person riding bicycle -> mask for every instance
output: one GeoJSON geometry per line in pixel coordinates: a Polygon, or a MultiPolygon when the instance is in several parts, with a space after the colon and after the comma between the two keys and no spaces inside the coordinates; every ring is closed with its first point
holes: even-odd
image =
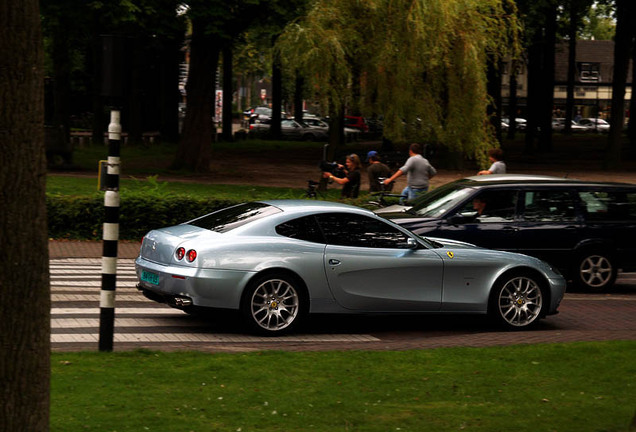
{"type": "Polygon", "coordinates": [[[369,164],[367,171],[369,183],[369,192],[389,191],[392,189],[393,183],[384,186],[380,184],[380,178],[389,178],[392,173],[389,167],[380,161],[380,157],[377,151],[372,150],[367,153],[367,161],[369,164]]]}
{"type": "Polygon", "coordinates": [[[345,161],[346,168],[341,166],[344,170],[346,177],[342,178],[339,178],[328,172],[323,172],[323,177],[328,178],[343,186],[341,194],[341,198],[357,198],[359,193],[361,178],[360,170],[361,164],[360,158],[355,154],[351,154],[346,157],[346,163],[345,161]]]}

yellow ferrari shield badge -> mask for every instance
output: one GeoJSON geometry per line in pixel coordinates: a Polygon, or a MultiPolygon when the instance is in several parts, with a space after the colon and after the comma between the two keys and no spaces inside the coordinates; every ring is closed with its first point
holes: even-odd
{"type": "Polygon", "coordinates": [[[454,259],[454,253],[452,251],[448,251],[447,254],[448,257],[452,259],[453,257],[454,259]]]}

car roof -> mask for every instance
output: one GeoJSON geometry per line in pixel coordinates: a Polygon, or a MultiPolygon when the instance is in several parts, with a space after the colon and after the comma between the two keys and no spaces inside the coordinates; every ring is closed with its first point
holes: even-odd
{"type": "Polygon", "coordinates": [[[552,176],[540,175],[512,174],[492,174],[494,175],[476,176],[467,177],[457,181],[467,184],[465,185],[479,186],[494,185],[513,184],[526,185],[530,184],[569,185],[586,185],[609,186],[631,186],[636,187],[636,185],[624,183],[593,181],[587,181],[569,178],[552,176]]]}
{"type": "Polygon", "coordinates": [[[266,204],[271,205],[280,209],[287,213],[303,213],[319,211],[351,211],[369,214],[374,214],[369,210],[351,205],[341,203],[316,200],[310,200],[298,199],[296,200],[266,200],[258,201],[266,204]]]}

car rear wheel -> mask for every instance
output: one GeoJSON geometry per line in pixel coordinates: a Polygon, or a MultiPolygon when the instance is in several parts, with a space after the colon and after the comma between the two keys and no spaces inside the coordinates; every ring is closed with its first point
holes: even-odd
{"type": "Polygon", "coordinates": [[[276,335],[286,333],[295,328],[305,315],[305,297],[301,288],[301,284],[294,278],[287,275],[277,274],[270,274],[259,277],[250,284],[243,298],[241,312],[247,324],[257,333],[265,335],[276,335]]]}
{"type": "Polygon", "coordinates": [[[617,270],[609,253],[602,251],[588,251],[580,255],[575,268],[575,282],[578,287],[590,291],[602,291],[608,288],[614,284],[617,274],[617,270]]]}
{"type": "Polygon", "coordinates": [[[533,275],[521,273],[505,275],[497,284],[491,297],[490,312],[493,318],[505,327],[511,329],[519,329],[526,328],[534,324],[542,316],[545,301],[543,292],[539,283],[533,275]]]}

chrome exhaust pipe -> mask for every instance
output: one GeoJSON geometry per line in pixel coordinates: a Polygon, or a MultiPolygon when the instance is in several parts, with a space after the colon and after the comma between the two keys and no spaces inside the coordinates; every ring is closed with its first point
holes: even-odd
{"type": "Polygon", "coordinates": [[[192,304],[192,299],[188,297],[174,297],[174,302],[176,306],[180,307],[184,307],[191,306],[192,304]]]}

